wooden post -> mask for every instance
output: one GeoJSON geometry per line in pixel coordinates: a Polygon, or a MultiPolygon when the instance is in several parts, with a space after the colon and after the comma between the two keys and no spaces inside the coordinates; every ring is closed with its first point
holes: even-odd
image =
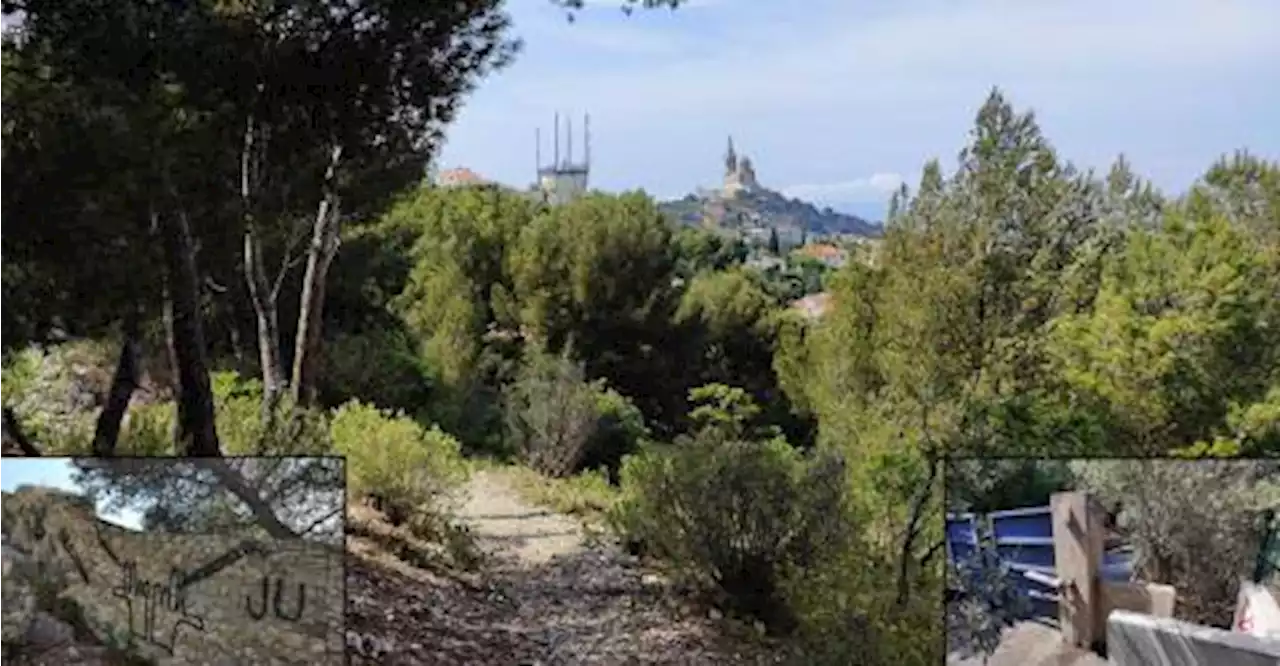
{"type": "Polygon", "coordinates": [[[1064,584],[1059,605],[1059,618],[1061,631],[1066,642],[1076,647],[1090,649],[1105,638],[1105,622],[1100,574],[1103,559],[1105,530],[1102,512],[1086,493],[1080,492],[1053,493],[1050,502],[1056,575],[1064,584]]]}

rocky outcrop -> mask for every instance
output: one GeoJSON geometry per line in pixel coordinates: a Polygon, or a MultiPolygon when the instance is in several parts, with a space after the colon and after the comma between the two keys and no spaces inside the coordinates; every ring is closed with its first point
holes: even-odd
{"type": "MultiPolygon", "coordinates": [[[[123,651],[159,665],[344,664],[344,582],[342,550],[299,540],[262,541],[232,534],[196,535],[132,532],[97,519],[92,506],[77,497],[46,489],[27,487],[3,496],[3,529],[5,537],[4,635],[7,649],[50,643],[92,656],[89,651],[123,651]],[[14,579],[25,581],[10,590],[14,579]]],[[[73,663],[43,658],[36,663],[73,663]]]]}

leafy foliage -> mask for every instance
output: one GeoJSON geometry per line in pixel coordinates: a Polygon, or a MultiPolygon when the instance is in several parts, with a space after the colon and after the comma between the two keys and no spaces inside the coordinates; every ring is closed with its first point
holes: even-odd
{"type": "Polygon", "coordinates": [[[467,469],[462,459],[458,441],[436,427],[426,428],[402,415],[385,412],[366,404],[351,402],[336,409],[329,425],[335,452],[346,457],[348,486],[353,498],[370,501],[396,524],[425,519],[439,509],[445,494],[466,478],[467,469]]]}
{"type": "Polygon", "coordinates": [[[957,594],[947,603],[948,638],[963,654],[972,652],[987,655],[994,653],[1006,628],[1027,617],[1030,609],[1030,599],[1014,584],[1016,573],[1010,569],[993,545],[984,541],[965,559],[949,566],[949,580],[957,594]]]}
{"type": "Polygon", "coordinates": [[[1121,506],[1116,524],[1135,549],[1137,568],[1146,579],[1172,585],[1179,591],[1176,612],[1181,619],[1228,628],[1232,620],[1240,580],[1251,578],[1264,534],[1261,518],[1267,509],[1280,505],[1280,462],[1259,460],[1203,461],[1131,461],[1080,461],[1071,464],[1083,487],[1107,502],[1121,506]]]}
{"type": "Polygon", "coordinates": [[[843,467],[838,458],[824,457],[807,460],[783,441],[721,441],[712,439],[687,442],[673,451],[644,453],[627,459],[622,470],[622,497],[613,520],[625,537],[643,544],[647,553],[667,560],[677,573],[719,596],[721,604],[748,617],[761,620],[772,630],[784,632],[794,629],[796,618],[785,597],[784,581],[793,576],[801,576],[835,552],[855,533],[844,511],[843,467]]]}
{"type": "Polygon", "coordinates": [[[566,353],[556,356],[535,347],[526,351],[526,356],[513,382],[506,388],[505,405],[510,443],[521,459],[534,469],[552,477],[564,477],[584,469],[604,468],[615,472],[623,456],[632,452],[647,434],[642,415],[625,397],[605,385],[603,380],[587,381],[580,366],[566,353]]]}

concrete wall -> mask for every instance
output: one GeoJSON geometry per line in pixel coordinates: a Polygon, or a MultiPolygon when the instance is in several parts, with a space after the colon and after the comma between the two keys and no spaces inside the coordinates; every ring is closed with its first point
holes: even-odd
{"type": "MultiPolygon", "coordinates": [[[[341,549],[302,541],[263,541],[240,535],[189,535],[134,532],[98,520],[91,508],[40,488],[26,488],[2,496],[7,573],[11,559],[21,559],[32,573],[25,580],[58,580],[59,598],[74,600],[82,612],[88,627],[103,643],[126,639],[161,666],[240,664],[304,664],[315,666],[344,664],[344,569],[341,549]]],[[[11,635],[24,618],[5,609],[5,635],[11,635]]],[[[16,578],[5,575],[6,606],[16,578]]]]}
{"type": "Polygon", "coordinates": [[[1103,582],[1102,589],[1103,617],[1108,617],[1112,611],[1121,610],[1140,613],[1163,618],[1173,618],[1176,599],[1176,589],[1168,585],[1132,582],[1103,582]]]}
{"type": "Polygon", "coordinates": [[[1214,628],[1124,611],[1114,611],[1107,619],[1107,647],[1109,660],[1118,666],[1274,666],[1280,663],[1280,642],[1214,628]]]}

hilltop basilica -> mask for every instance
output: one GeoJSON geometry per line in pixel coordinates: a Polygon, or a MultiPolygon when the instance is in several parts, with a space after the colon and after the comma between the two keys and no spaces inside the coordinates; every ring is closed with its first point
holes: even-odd
{"type": "Polygon", "coordinates": [[[759,187],[751,160],[745,155],[739,157],[734,148],[732,137],[730,136],[728,142],[728,146],[725,158],[725,171],[722,192],[725,197],[730,198],[742,191],[753,191],[759,187]]]}

